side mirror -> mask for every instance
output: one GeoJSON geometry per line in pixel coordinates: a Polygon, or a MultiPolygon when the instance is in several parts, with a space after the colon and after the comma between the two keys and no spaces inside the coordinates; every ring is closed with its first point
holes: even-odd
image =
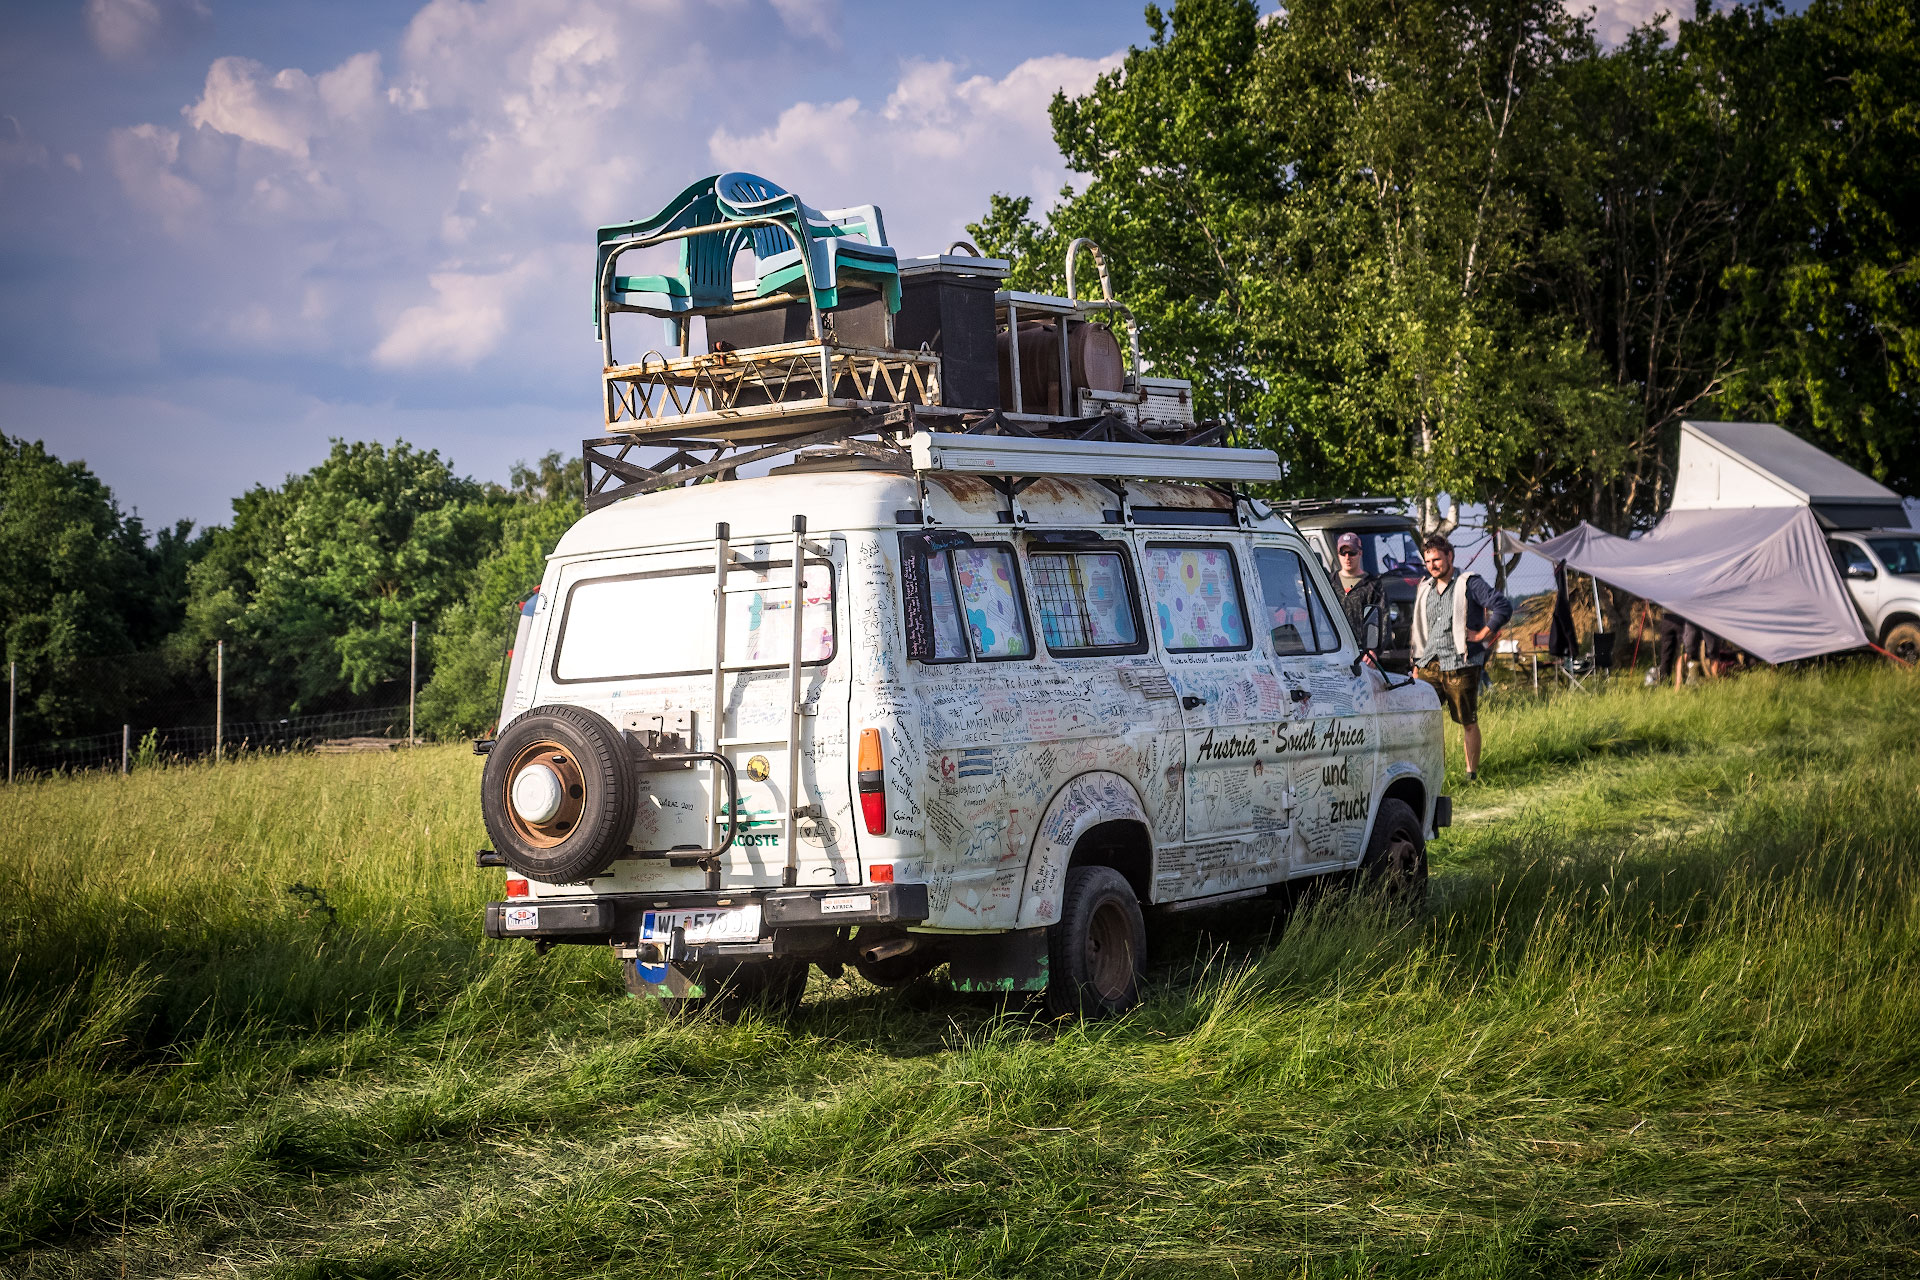
{"type": "Polygon", "coordinates": [[[1877,577],[1877,571],[1869,565],[1853,563],[1846,568],[1844,575],[1848,580],[1871,580],[1877,577]]]}
{"type": "Polygon", "coordinates": [[[1379,606],[1375,605],[1367,610],[1361,630],[1360,643],[1363,650],[1376,653],[1382,647],[1384,630],[1379,606]]]}

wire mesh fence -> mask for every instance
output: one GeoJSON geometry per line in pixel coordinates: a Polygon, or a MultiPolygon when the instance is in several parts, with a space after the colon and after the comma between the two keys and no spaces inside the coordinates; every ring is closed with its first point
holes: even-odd
{"type": "Polygon", "coordinates": [[[42,671],[24,663],[0,665],[7,706],[5,779],[86,770],[114,770],[235,752],[307,750],[348,739],[404,739],[414,731],[409,699],[417,678],[412,670],[359,695],[344,691],[307,701],[297,712],[270,714],[278,699],[250,688],[228,654],[212,663],[183,663],[176,654],[134,653],[87,659],[42,671]]]}
{"type": "Polygon", "coordinates": [[[400,739],[406,732],[408,708],[404,705],[367,708],[264,720],[223,723],[217,736],[214,723],[140,728],[130,724],[122,731],[17,744],[15,761],[16,775],[123,768],[212,756],[217,741],[226,752],[306,750],[331,740],[374,737],[400,739]]]}

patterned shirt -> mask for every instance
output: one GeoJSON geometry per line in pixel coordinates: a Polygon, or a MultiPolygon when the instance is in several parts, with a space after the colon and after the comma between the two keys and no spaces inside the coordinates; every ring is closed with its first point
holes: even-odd
{"type": "Polygon", "coordinates": [[[1426,647],[1422,653],[1415,655],[1415,664],[1423,666],[1432,661],[1437,661],[1441,670],[1457,670],[1469,665],[1466,657],[1455,645],[1453,634],[1454,608],[1452,594],[1465,575],[1456,573],[1444,589],[1433,583],[1425,601],[1426,623],[1426,647]]]}

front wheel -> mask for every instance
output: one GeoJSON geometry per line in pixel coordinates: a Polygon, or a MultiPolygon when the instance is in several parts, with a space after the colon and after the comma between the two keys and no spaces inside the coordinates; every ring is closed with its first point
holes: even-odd
{"type": "Polygon", "coordinates": [[[1909,664],[1920,664],[1920,624],[1910,623],[1901,623],[1890,629],[1886,637],[1884,648],[1896,657],[1909,664]]]}
{"type": "Polygon", "coordinates": [[[1067,876],[1059,921],[1048,929],[1049,971],[1046,1001],[1049,1012],[1057,1016],[1112,1017],[1137,1005],[1146,952],[1144,919],[1138,902],[1127,880],[1110,867],[1072,867],[1067,876]]]}
{"type": "Polygon", "coordinates": [[[1359,868],[1360,887],[1399,905],[1414,907],[1422,905],[1426,898],[1428,874],[1424,832],[1419,818],[1410,806],[1398,799],[1382,800],[1376,817],[1368,847],[1359,868]]]}

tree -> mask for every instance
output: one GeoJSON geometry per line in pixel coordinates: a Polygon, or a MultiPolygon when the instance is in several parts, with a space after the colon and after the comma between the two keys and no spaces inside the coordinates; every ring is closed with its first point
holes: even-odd
{"type": "Polygon", "coordinates": [[[257,487],[235,502],[235,524],[215,534],[207,556],[192,571],[187,627],[178,644],[210,661],[213,640],[226,639],[233,692],[260,712],[307,709],[324,699],[365,694],[407,671],[411,623],[430,630],[442,611],[465,595],[475,567],[495,545],[508,500],[502,492],[455,475],[436,451],[335,441],[328,460],[277,490],[257,487]]]}
{"type": "Polygon", "coordinates": [[[1427,528],[1451,529],[1458,514],[1437,504],[1440,494],[1487,499],[1548,454],[1592,457],[1616,408],[1581,333],[1563,316],[1528,306],[1523,269],[1539,255],[1548,230],[1538,182],[1568,145],[1567,102],[1554,77],[1562,66],[1593,53],[1585,28],[1553,0],[1301,0],[1263,22],[1245,0],[1187,0],[1167,15],[1148,9],[1152,39],[1081,99],[1056,98],[1051,115],[1064,159],[1089,179],[1036,226],[1019,204],[1000,199],[973,229],[989,249],[1051,254],[1071,236],[1088,235],[1113,252],[1116,282],[1160,363],[1196,379],[1198,408],[1282,453],[1292,494],[1402,492],[1420,498],[1427,528]]]}
{"type": "Polygon", "coordinates": [[[1816,0],[1801,14],[1762,25],[1755,14],[1703,15],[1695,28],[1714,37],[1715,69],[1745,73],[1743,108],[1768,124],[1763,174],[1749,237],[1755,250],[1726,273],[1733,300],[1723,323],[1722,346],[1731,370],[1722,399],[1729,413],[1778,420],[1903,493],[1920,489],[1920,130],[1914,87],[1920,83],[1920,15],[1905,0],[1816,0]]]}
{"type": "Polygon", "coordinates": [[[519,607],[542,582],[546,559],[565,532],[582,516],[582,459],[563,460],[556,452],[547,454],[532,468],[516,464],[510,480],[516,501],[505,517],[499,545],[478,567],[467,595],[443,614],[432,638],[433,677],[420,694],[421,719],[429,732],[444,736],[469,736],[482,733],[498,721],[508,650],[515,634],[519,607]]]}
{"type": "Polygon", "coordinates": [[[76,733],[97,729],[102,716],[113,714],[111,682],[101,680],[99,660],[155,644],[178,617],[177,585],[199,548],[188,521],[164,531],[150,547],[140,520],[122,514],[111,493],[82,462],[61,462],[43,444],[0,436],[0,631],[7,661],[19,662],[24,677],[23,732],[76,733]]]}

